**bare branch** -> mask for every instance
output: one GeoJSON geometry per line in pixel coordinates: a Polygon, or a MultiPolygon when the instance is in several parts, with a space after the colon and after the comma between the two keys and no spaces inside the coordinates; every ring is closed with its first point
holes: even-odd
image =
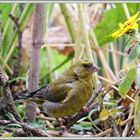
{"type": "Polygon", "coordinates": [[[0,103],[0,110],[3,110],[9,112],[14,115],[15,119],[19,121],[21,121],[20,115],[19,114],[16,108],[15,103],[12,96],[10,89],[9,83],[8,82],[8,78],[7,78],[5,73],[0,67],[0,83],[3,87],[3,91],[4,95],[0,103]]]}

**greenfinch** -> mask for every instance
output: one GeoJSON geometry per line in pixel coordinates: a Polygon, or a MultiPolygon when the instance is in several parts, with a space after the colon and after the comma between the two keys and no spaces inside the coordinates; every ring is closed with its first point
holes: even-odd
{"type": "MultiPolygon", "coordinates": [[[[89,60],[82,60],[70,66],[70,68],[61,76],[52,82],[48,85],[40,89],[30,93],[27,95],[22,96],[22,98],[26,98],[40,99],[44,101],[42,106],[45,113],[52,117],[58,118],[68,116],[70,116],[81,110],[86,104],[90,98],[92,94],[93,90],[92,81],[91,83],[92,74],[100,69],[99,67],[98,67],[89,60]]],[[[19,97],[20,98],[21,100],[21,97],[19,97]]]]}

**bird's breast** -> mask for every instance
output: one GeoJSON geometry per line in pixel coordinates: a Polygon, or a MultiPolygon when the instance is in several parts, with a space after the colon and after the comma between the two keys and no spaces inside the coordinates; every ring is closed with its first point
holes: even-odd
{"type": "Polygon", "coordinates": [[[49,114],[49,115],[57,118],[65,116],[73,115],[75,113],[80,111],[80,109],[82,109],[86,104],[90,98],[92,93],[92,85],[90,81],[87,81],[82,80],[74,82],[73,83],[73,89],[71,91],[70,90],[66,99],[59,103],[49,102],[45,102],[43,106],[44,109],[47,114],[49,114]]]}
{"type": "Polygon", "coordinates": [[[83,106],[86,104],[91,96],[92,92],[92,85],[91,81],[88,81],[83,80],[79,81],[79,83],[77,85],[77,86],[76,90],[78,91],[76,91],[78,95],[76,95],[80,98],[78,98],[79,102],[82,102],[83,106]]]}

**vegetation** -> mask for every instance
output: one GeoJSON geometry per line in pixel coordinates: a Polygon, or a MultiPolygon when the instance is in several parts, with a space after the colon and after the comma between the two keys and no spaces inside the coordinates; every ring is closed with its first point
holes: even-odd
{"type": "Polygon", "coordinates": [[[140,3],[130,3],[126,4],[118,3],[95,3],[81,4],[63,3],[59,4],[55,3],[38,4],[24,3],[0,3],[0,47],[1,45],[0,62],[1,66],[0,71],[1,96],[0,101],[0,133],[1,137],[19,137],[24,136],[28,137],[35,136],[39,137],[44,136],[54,137],[55,136],[74,136],[117,137],[136,137],[140,136],[140,121],[139,117],[140,113],[140,101],[139,97],[140,89],[140,46],[139,35],[140,24],[139,19],[140,15],[139,11],[140,3]],[[88,108],[88,112],[83,112],[81,111],[70,117],[62,118],[58,120],[43,113],[41,107],[36,105],[33,101],[27,100],[16,100],[16,97],[22,93],[26,93],[37,90],[38,88],[46,85],[61,75],[63,74],[72,64],[84,59],[89,59],[101,68],[99,72],[95,73],[92,78],[92,82],[94,87],[92,96],[86,106],[88,108]],[[67,129],[64,133],[60,133],[62,123],[67,129]]]}

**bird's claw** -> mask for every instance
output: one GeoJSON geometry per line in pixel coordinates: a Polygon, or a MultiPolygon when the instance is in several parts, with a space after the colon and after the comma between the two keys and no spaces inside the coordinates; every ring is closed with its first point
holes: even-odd
{"type": "Polygon", "coordinates": [[[81,110],[81,112],[85,112],[83,113],[89,112],[89,110],[85,105],[81,110]]]}
{"type": "Polygon", "coordinates": [[[62,136],[66,130],[67,130],[65,126],[61,126],[61,130],[59,131],[59,135],[62,136]]]}

